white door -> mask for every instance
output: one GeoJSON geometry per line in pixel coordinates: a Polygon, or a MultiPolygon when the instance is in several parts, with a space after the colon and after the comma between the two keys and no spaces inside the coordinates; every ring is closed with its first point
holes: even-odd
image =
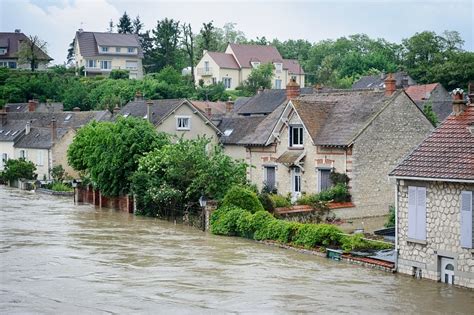
{"type": "Polygon", "coordinates": [[[293,167],[292,170],[291,174],[292,176],[292,200],[293,202],[297,200],[301,195],[301,171],[300,167],[293,167]]]}
{"type": "Polygon", "coordinates": [[[443,258],[445,257],[441,258],[441,282],[449,284],[454,284],[454,259],[448,258],[443,258]]]}

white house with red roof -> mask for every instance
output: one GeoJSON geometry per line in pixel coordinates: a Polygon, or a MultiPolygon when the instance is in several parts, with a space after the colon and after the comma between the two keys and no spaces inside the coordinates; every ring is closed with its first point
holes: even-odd
{"type": "Polygon", "coordinates": [[[398,272],[411,275],[466,287],[474,288],[474,217],[473,213],[474,201],[474,84],[470,84],[469,103],[465,101],[462,90],[453,90],[452,114],[391,172],[390,176],[396,179],[396,234],[397,266],[398,272]]]}
{"type": "Polygon", "coordinates": [[[203,56],[195,68],[195,76],[197,85],[200,81],[205,85],[222,82],[227,89],[234,89],[245,81],[248,77],[253,69],[258,67],[262,64],[270,63],[274,65],[274,75],[272,81],[272,88],[277,89],[285,89],[287,84],[293,79],[301,86],[305,86],[305,78],[303,69],[297,60],[283,58],[275,47],[266,45],[253,45],[229,44],[225,52],[218,52],[204,51],[203,56]]]}

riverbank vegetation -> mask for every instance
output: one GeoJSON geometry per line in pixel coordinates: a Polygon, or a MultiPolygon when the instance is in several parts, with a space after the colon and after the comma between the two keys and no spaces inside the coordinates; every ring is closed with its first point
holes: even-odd
{"type": "Polygon", "coordinates": [[[5,162],[4,166],[4,170],[0,174],[0,181],[6,183],[20,179],[25,179],[29,180],[36,179],[37,176],[36,171],[36,167],[34,163],[23,158],[17,159],[9,159],[5,162]]]}

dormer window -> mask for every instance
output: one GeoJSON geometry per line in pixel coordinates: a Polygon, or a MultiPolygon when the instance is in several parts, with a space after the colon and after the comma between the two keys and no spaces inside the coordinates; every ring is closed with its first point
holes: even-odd
{"type": "Polygon", "coordinates": [[[102,52],[108,52],[108,47],[106,47],[102,46],[101,49],[102,52]]]}
{"type": "Polygon", "coordinates": [[[135,48],[133,47],[129,47],[128,49],[128,53],[134,53],[135,52],[135,48]]]}
{"type": "Polygon", "coordinates": [[[121,48],[120,47],[116,47],[115,50],[116,53],[120,53],[121,52],[121,48]]]}
{"type": "Polygon", "coordinates": [[[282,65],[283,67],[282,63],[274,63],[275,68],[276,72],[277,73],[281,73],[282,71],[282,65]]]}
{"type": "Polygon", "coordinates": [[[256,61],[252,61],[254,62],[251,62],[252,67],[254,68],[258,68],[260,66],[260,62],[256,61]]]}
{"type": "Polygon", "coordinates": [[[7,52],[7,48],[0,48],[0,55],[5,55],[7,52]]]}
{"type": "Polygon", "coordinates": [[[301,125],[290,125],[289,128],[289,147],[297,148],[303,146],[303,126],[301,125]]]}

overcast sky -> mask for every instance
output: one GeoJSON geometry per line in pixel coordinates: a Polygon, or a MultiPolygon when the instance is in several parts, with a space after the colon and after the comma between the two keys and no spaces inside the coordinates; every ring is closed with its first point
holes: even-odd
{"type": "Polygon", "coordinates": [[[62,64],[66,58],[68,46],[75,35],[76,30],[81,27],[87,31],[105,31],[111,18],[116,23],[125,10],[132,17],[139,15],[147,30],[156,26],[156,21],[166,17],[191,23],[194,31],[198,32],[203,22],[213,20],[215,25],[221,27],[227,22],[235,22],[248,38],[252,38],[264,36],[268,39],[304,39],[315,42],[328,38],[332,39],[357,33],[364,33],[374,38],[382,37],[390,41],[399,43],[403,38],[409,37],[418,32],[429,30],[440,33],[446,30],[454,30],[460,33],[465,42],[464,49],[474,52],[474,9],[473,0],[370,0],[358,1],[354,0],[260,1],[208,1],[120,0],[0,0],[0,31],[11,32],[20,28],[26,35],[37,35],[48,43],[48,52],[56,64],[62,64]]]}

